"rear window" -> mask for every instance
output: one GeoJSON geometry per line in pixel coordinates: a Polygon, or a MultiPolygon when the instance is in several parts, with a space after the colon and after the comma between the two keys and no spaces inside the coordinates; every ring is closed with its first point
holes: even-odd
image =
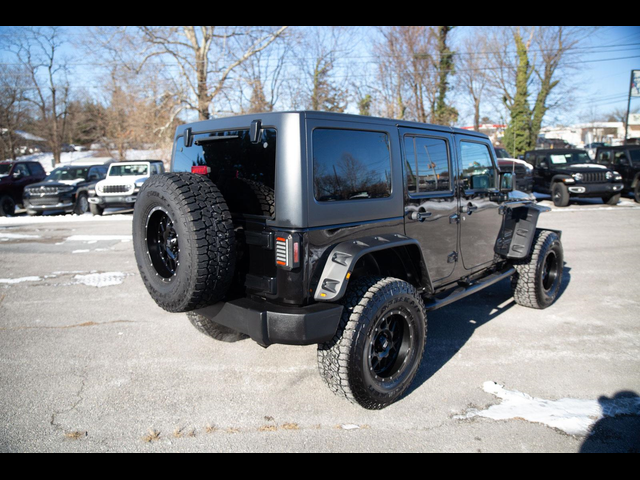
{"type": "Polygon", "coordinates": [[[275,214],[274,192],[277,137],[275,129],[262,129],[260,141],[256,144],[251,143],[248,130],[234,130],[194,135],[191,147],[185,146],[183,137],[177,138],[172,168],[174,172],[190,172],[193,166],[207,166],[211,169],[209,177],[219,188],[232,213],[261,216],[273,218],[275,214]]]}
{"type": "Polygon", "coordinates": [[[316,129],[313,133],[313,149],[314,191],[316,200],[322,202],[363,200],[389,197],[391,193],[391,160],[389,139],[386,133],[365,131],[325,129],[316,129]]]}

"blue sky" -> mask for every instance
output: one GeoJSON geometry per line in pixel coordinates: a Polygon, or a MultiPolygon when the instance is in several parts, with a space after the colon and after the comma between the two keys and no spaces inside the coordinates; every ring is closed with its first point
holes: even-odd
{"type": "MultiPolygon", "coordinates": [[[[573,90],[575,102],[547,117],[544,124],[569,124],[587,121],[593,114],[610,112],[616,109],[626,111],[631,70],[636,69],[640,70],[640,26],[603,26],[583,47],[579,67],[572,75],[571,84],[575,86],[573,90]]],[[[80,60],[73,82],[75,87],[86,89],[91,93],[98,93],[96,69],[80,60]]],[[[459,108],[461,114],[460,127],[471,123],[470,117],[461,104],[459,108]]],[[[463,36],[472,32],[474,27],[459,27],[454,30],[455,34],[463,36]]],[[[77,40],[83,36],[83,27],[69,27],[77,40]]],[[[364,56],[358,58],[373,60],[371,51],[360,50],[364,56]]],[[[640,110],[640,98],[635,98],[630,105],[640,110]]],[[[0,36],[6,35],[8,27],[0,26],[0,36]]],[[[370,27],[364,27],[364,32],[375,33],[370,27]]],[[[367,50],[369,42],[365,40],[361,46],[367,50]]]]}

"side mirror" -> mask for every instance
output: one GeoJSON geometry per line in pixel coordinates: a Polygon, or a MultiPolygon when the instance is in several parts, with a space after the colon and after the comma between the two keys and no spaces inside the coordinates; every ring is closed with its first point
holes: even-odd
{"type": "Polygon", "coordinates": [[[500,193],[508,193],[514,191],[515,187],[514,174],[511,172],[500,172],[500,193]]]}
{"type": "Polygon", "coordinates": [[[625,166],[629,166],[630,164],[629,160],[625,157],[620,157],[619,162],[620,165],[625,166]]]}
{"type": "Polygon", "coordinates": [[[542,168],[547,169],[548,167],[548,163],[545,161],[541,161],[539,165],[541,169],[542,168]]]}
{"type": "Polygon", "coordinates": [[[15,179],[19,179],[23,177],[24,176],[22,171],[20,170],[17,171],[13,173],[13,178],[15,179]]]}
{"type": "Polygon", "coordinates": [[[91,174],[89,177],[89,181],[95,181],[99,180],[99,176],[96,174],[91,174]]]}

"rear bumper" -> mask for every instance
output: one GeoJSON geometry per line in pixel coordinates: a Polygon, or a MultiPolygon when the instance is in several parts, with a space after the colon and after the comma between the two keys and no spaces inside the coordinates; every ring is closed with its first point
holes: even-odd
{"type": "Polygon", "coordinates": [[[308,345],[323,343],[332,339],[338,328],[343,309],[342,305],[322,304],[316,304],[306,307],[289,307],[254,301],[246,298],[218,304],[195,311],[221,325],[226,326],[249,336],[259,344],[266,347],[273,344],[308,345]]]}

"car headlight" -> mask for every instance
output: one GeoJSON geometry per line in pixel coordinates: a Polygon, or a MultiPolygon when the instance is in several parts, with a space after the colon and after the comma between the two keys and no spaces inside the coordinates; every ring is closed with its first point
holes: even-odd
{"type": "Polygon", "coordinates": [[[613,179],[616,181],[622,181],[622,176],[619,172],[615,171],[613,173],[613,179]]]}
{"type": "Polygon", "coordinates": [[[70,192],[74,190],[74,187],[59,187],[58,189],[58,193],[66,193],[70,192]]]}
{"type": "Polygon", "coordinates": [[[571,176],[578,182],[579,182],[583,180],[583,175],[580,173],[576,173],[571,176]]]}
{"type": "Polygon", "coordinates": [[[135,187],[139,189],[140,188],[142,187],[146,179],[144,180],[140,180],[135,182],[135,187]]]}

